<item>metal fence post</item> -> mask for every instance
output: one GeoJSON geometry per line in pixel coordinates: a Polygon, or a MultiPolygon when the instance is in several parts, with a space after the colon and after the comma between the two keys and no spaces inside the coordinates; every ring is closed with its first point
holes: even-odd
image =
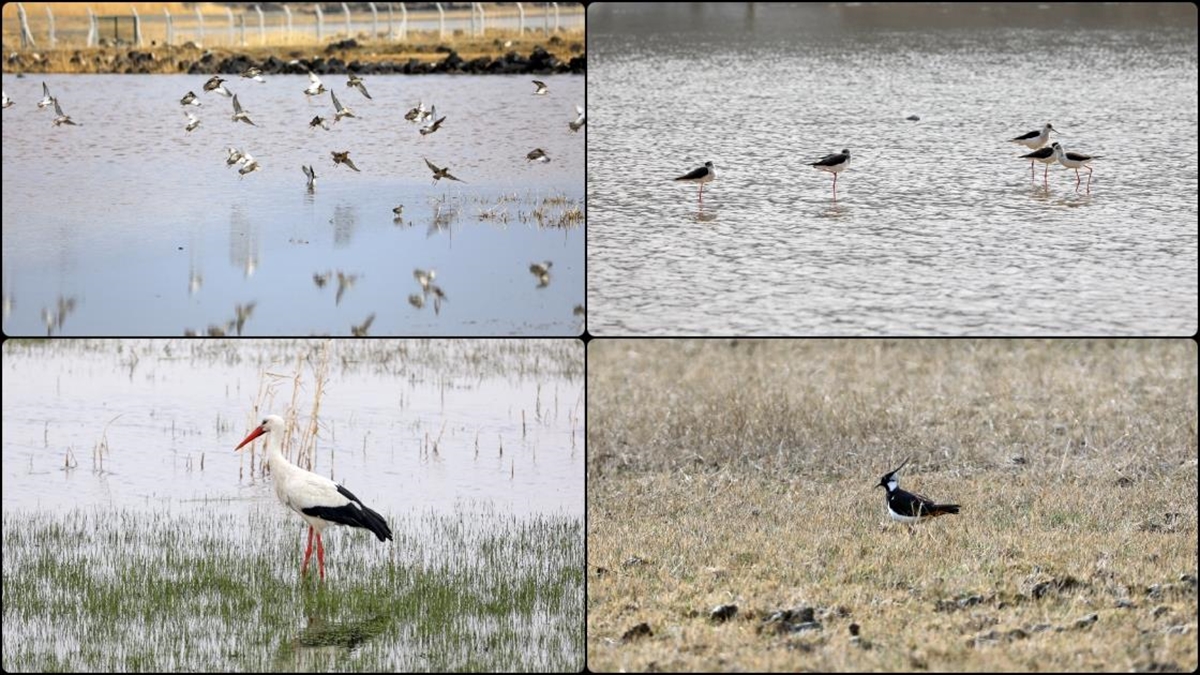
{"type": "Polygon", "coordinates": [[[33,38],[32,33],[28,25],[26,14],[22,4],[18,3],[17,5],[19,22],[20,26],[21,42],[22,48],[37,47],[33,38]]]}
{"type": "Polygon", "coordinates": [[[517,2],[516,5],[519,15],[518,33],[523,36],[525,29],[525,12],[523,8],[523,4],[521,2],[517,2]]]}
{"type": "Polygon", "coordinates": [[[131,10],[133,15],[134,33],[134,42],[136,46],[141,47],[143,44],[140,22],[140,18],[135,7],[131,4],[131,10]]]}
{"type": "Polygon", "coordinates": [[[343,2],[341,4],[345,15],[345,19],[346,27],[347,39],[353,36],[352,28],[351,23],[351,13],[347,3],[343,2]]]}
{"type": "Polygon", "coordinates": [[[45,8],[48,17],[49,27],[49,46],[53,48],[57,45],[54,16],[48,4],[45,8]]]}
{"type": "Polygon", "coordinates": [[[165,45],[172,45],[174,42],[173,27],[172,17],[168,9],[165,6],[163,9],[165,17],[166,36],[165,41],[165,45]]]}
{"type": "Polygon", "coordinates": [[[195,9],[198,28],[198,41],[202,46],[204,42],[204,25],[203,16],[198,4],[195,9]]]}
{"type": "Polygon", "coordinates": [[[255,8],[259,21],[260,44],[266,45],[265,21],[264,14],[260,6],[256,4],[255,8]]]}
{"type": "Polygon", "coordinates": [[[89,24],[87,40],[87,47],[93,47],[96,43],[98,28],[98,20],[96,16],[93,12],[90,7],[86,7],[89,19],[89,24]]]}
{"type": "Polygon", "coordinates": [[[323,13],[319,5],[320,4],[314,5],[316,17],[316,38],[319,43],[323,40],[323,13]]]}
{"type": "Polygon", "coordinates": [[[439,13],[439,39],[445,39],[445,12],[440,2],[434,3],[439,13]]]}

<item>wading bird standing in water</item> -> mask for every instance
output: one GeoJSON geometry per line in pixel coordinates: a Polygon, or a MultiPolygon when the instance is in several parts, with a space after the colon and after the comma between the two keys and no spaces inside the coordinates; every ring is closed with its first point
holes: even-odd
{"type": "Polygon", "coordinates": [[[284,419],[275,415],[268,415],[234,450],[239,450],[260,436],[267,435],[268,462],[278,498],[286,506],[292,509],[309,524],[307,548],[302,566],[301,575],[305,573],[311,556],[314,529],[316,533],[320,578],[324,580],[322,531],[330,525],[345,525],[367,529],[383,541],[392,539],[392,532],[381,515],[366,506],[351,492],[329,479],[298,467],[286,459],[281,452],[285,426],[284,419]]]}

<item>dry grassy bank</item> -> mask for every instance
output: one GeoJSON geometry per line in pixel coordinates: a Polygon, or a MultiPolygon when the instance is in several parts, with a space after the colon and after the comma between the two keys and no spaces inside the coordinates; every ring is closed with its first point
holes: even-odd
{"type": "Polygon", "coordinates": [[[737,341],[594,341],[589,347],[588,664],[592,670],[1107,670],[1196,668],[1197,358],[1194,344],[1184,341],[737,341]],[[915,537],[886,521],[878,478],[910,454],[914,461],[901,473],[901,485],[962,506],[962,513],[926,523],[915,537]],[[737,604],[737,614],[723,623],[709,618],[713,606],[737,604]],[[654,634],[624,636],[641,622],[654,634]],[[790,609],[796,614],[768,620],[775,611],[790,609]]]}

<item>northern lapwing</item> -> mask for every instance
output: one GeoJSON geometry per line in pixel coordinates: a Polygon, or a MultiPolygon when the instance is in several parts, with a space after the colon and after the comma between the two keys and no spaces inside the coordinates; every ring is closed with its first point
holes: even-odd
{"type": "Polygon", "coordinates": [[[921,495],[900,489],[896,475],[910,460],[906,459],[898,468],[884,475],[875,487],[884,487],[887,493],[885,498],[889,516],[894,520],[907,524],[912,534],[914,524],[935,517],[948,514],[958,514],[960,507],[955,504],[937,504],[928,498],[921,495]]]}

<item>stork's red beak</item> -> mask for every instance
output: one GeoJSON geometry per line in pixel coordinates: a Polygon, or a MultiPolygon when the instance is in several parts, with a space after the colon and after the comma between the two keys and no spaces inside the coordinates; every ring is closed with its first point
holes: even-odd
{"type": "Polygon", "coordinates": [[[264,426],[259,426],[248,435],[235,449],[235,451],[240,450],[241,448],[265,433],[264,426]]]}

